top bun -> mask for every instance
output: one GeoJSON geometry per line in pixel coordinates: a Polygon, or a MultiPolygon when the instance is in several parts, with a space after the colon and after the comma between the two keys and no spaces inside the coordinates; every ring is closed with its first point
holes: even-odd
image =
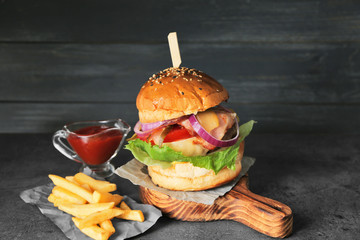
{"type": "Polygon", "coordinates": [[[213,78],[202,72],[197,70],[184,67],[178,68],[174,68],[170,67],[153,75],[142,87],[137,97],[136,104],[139,111],[139,120],[143,123],[149,123],[171,119],[207,110],[207,109],[218,105],[229,98],[227,90],[213,78]]]}

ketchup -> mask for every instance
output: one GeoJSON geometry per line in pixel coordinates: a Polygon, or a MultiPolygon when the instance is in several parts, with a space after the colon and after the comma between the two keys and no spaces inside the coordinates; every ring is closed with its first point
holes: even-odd
{"type": "Polygon", "coordinates": [[[113,128],[105,126],[91,126],[77,130],[72,133],[70,133],[67,139],[69,143],[81,159],[86,163],[92,165],[96,165],[104,163],[111,158],[117,149],[123,137],[123,134],[120,129],[113,128]]]}

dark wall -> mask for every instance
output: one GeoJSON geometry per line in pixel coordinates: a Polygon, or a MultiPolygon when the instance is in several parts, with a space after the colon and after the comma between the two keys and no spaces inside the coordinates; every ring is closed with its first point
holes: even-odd
{"type": "Polygon", "coordinates": [[[134,125],[137,120],[135,100],[142,84],[154,73],[171,66],[171,61],[167,41],[167,34],[175,30],[178,34],[183,65],[199,69],[214,77],[228,89],[230,95],[229,104],[239,114],[241,122],[253,119],[258,121],[254,132],[263,133],[360,133],[360,1],[196,1],[186,0],[170,1],[166,0],[150,1],[91,1],[47,0],[31,1],[26,0],[10,1],[0,1],[0,132],[53,132],[67,122],[83,120],[122,118],[134,125]]]}

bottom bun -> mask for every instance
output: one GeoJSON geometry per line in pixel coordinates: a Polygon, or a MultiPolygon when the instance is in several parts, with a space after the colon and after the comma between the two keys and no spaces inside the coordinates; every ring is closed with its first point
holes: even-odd
{"type": "Polygon", "coordinates": [[[194,166],[188,162],[178,162],[174,163],[170,168],[164,169],[159,166],[148,166],[148,171],[150,176],[153,183],[161,187],[172,190],[185,191],[197,191],[204,190],[220,186],[236,178],[239,174],[241,170],[241,161],[243,156],[244,148],[244,140],[240,144],[238,155],[235,164],[235,170],[232,170],[225,167],[216,174],[215,175],[214,171],[194,166]]]}

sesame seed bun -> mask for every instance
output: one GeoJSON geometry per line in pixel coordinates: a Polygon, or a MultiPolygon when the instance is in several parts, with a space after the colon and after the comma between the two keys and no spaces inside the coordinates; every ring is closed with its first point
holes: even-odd
{"type": "Polygon", "coordinates": [[[183,67],[179,68],[168,68],[152,76],[142,87],[137,97],[136,103],[139,113],[139,120],[143,123],[148,123],[176,118],[180,117],[184,115],[195,114],[198,112],[204,111],[210,108],[218,105],[229,98],[227,90],[219,83],[214,79],[206,74],[198,70],[183,67]]]}

